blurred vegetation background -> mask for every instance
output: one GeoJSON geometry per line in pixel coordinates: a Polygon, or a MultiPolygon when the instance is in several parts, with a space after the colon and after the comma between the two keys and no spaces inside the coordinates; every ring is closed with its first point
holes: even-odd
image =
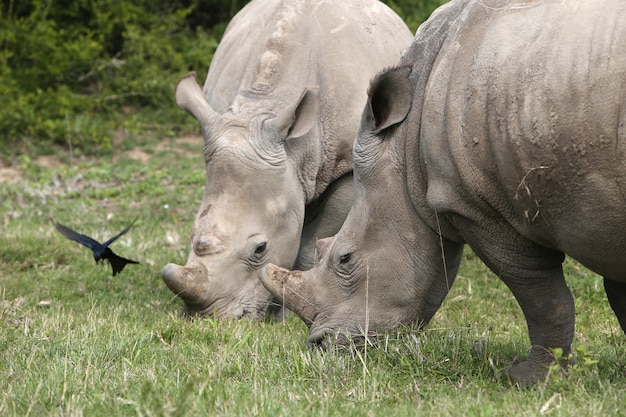
{"type": "MultiPolygon", "coordinates": [[[[180,76],[193,69],[204,79],[214,52],[228,22],[248,1],[241,0],[3,0],[0,12],[0,144],[2,158],[8,163],[21,154],[34,155],[52,153],[60,146],[71,149],[75,155],[85,154],[96,155],[109,152],[119,139],[130,136],[155,135],[170,137],[198,130],[195,121],[177,108],[173,99],[173,87],[180,76]]],[[[387,4],[401,16],[413,32],[444,0],[385,0],[387,4]]]]}

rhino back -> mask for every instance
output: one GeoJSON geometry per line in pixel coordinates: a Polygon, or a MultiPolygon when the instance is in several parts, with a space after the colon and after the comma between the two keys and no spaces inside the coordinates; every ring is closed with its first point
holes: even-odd
{"type": "Polygon", "coordinates": [[[452,29],[433,67],[426,90],[420,137],[421,158],[427,169],[429,204],[436,209],[460,214],[486,226],[495,218],[503,219],[525,238],[569,254],[597,272],[617,275],[626,268],[626,235],[614,231],[626,222],[626,140],[623,84],[626,79],[626,27],[622,24],[626,14],[626,3],[618,0],[598,1],[532,1],[512,3],[500,0],[470,1],[462,17],[452,29]]]}
{"type": "Polygon", "coordinates": [[[219,113],[225,112],[238,94],[257,95],[259,100],[267,97],[280,98],[282,103],[290,103],[298,98],[303,86],[324,84],[326,88],[321,90],[322,100],[337,109],[355,108],[355,117],[357,121],[365,100],[367,81],[379,70],[400,58],[398,45],[408,46],[412,38],[401,19],[380,2],[369,0],[352,0],[339,2],[324,0],[316,2],[304,0],[253,0],[231,21],[215,53],[204,87],[204,93],[211,106],[219,113]],[[355,48],[355,39],[364,47],[355,48]]]}
{"type": "Polygon", "coordinates": [[[360,114],[365,103],[368,82],[378,71],[398,61],[404,48],[410,44],[413,36],[400,18],[381,2],[374,0],[311,1],[307,0],[252,0],[230,23],[212,61],[203,91],[208,103],[219,113],[245,106],[259,112],[276,114],[297,101],[306,86],[319,86],[319,102],[315,127],[308,138],[288,144],[291,161],[298,169],[307,185],[307,202],[317,199],[329,184],[352,170],[352,144],[356,135],[360,114]]]}

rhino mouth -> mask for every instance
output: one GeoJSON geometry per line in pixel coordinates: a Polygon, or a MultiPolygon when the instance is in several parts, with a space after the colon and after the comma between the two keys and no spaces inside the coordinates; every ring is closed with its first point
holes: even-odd
{"type": "Polygon", "coordinates": [[[310,333],[308,338],[306,344],[308,348],[320,348],[325,351],[327,347],[327,339],[333,332],[328,329],[314,329],[314,325],[309,325],[310,333]]]}
{"type": "Polygon", "coordinates": [[[210,318],[223,317],[225,314],[225,312],[220,312],[215,304],[217,303],[212,303],[205,306],[201,305],[186,303],[184,301],[181,313],[181,317],[189,319],[205,317],[212,317],[210,318]]]}
{"type": "Polygon", "coordinates": [[[207,305],[203,305],[184,303],[181,313],[181,317],[191,319],[203,317],[220,318],[227,318],[236,320],[241,319],[251,319],[259,322],[265,318],[269,303],[262,302],[256,303],[238,303],[224,299],[219,299],[207,305]]]}
{"type": "Polygon", "coordinates": [[[353,330],[346,329],[340,330],[332,330],[328,328],[318,328],[316,329],[311,326],[311,330],[307,342],[307,348],[317,348],[326,351],[345,351],[352,352],[362,350],[366,345],[376,348],[378,345],[376,331],[368,331],[366,336],[364,331],[355,329],[353,330]]]}

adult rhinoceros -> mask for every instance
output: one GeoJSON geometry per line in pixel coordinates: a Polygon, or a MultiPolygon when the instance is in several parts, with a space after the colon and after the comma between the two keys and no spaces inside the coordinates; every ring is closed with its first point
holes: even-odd
{"type": "Polygon", "coordinates": [[[567,356],[574,334],[574,303],[561,271],[565,253],[603,276],[608,300],[626,332],[626,20],[626,2],[619,0],[537,0],[512,2],[508,0],[454,0],[440,8],[417,32],[415,40],[398,65],[381,73],[372,81],[354,150],[355,199],[344,225],[335,237],[318,241],[319,260],[312,270],[302,273],[267,265],[261,280],[310,326],[309,344],[318,344],[329,334],[354,334],[366,329],[388,329],[408,322],[428,322],[442,302],[454,280],[465,242],[511,289],[526,317],[532,346],[527,360],[509,370],[513,381],[527,384],[543,378],[553,358],[549,348],[561,348],[567,356]]]}
{"type": "Polygon", "coordinates": [[[315,239],[332,235],[338,231],[350,207],[353,194],[352,167],[352,147],[370,79],[384,67],[397,63],[403,50],[410,45],[413,36],[402,20],[385,5],[375,0],[253,0],[232,19],[214,56],[202,92],[191,74],[177,83],[175,94],[178,105],[193,115],[201,124],[205,140],[206,182],[203,198],[192,229],[190,254],[185,266],[167,264],[161,272],[166,285],[183,300],[186,314],[263,318],[272,298],[257,278],[259,269],[269,262],[288,267],[310,268],[314,255],[315,239]]]}

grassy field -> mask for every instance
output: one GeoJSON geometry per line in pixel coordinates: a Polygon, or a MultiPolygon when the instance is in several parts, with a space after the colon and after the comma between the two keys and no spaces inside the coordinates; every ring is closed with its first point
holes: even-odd
{"type": "Polygon", "coordinates": [[[626,340],[606,302],[601,279],[569,260],[566,266],[569,282],[577,302],[576,363],[567,380],[558,374],[536,387],[522,389],[510,386],[505,371],[513,360],[524,357],[529,347],[524,319],[509,291],[468,250],[456,285],[429,327],[423,331],[407,328],[380,337],[377,349],[350,353],[310,351],[304,346],[308,331],[295,315],[282,322],[217,321],[209,319],[185,321],[178,317],[181,304],[162,283],[159,269],[168,262],[185,263],[190,227],[201,198],[204,177],[200,138],[135,138],[120,134],[111,151],[97,158],[76,157],[62,150],[54,157],[22,156],[0,172],[0,416],[204,416],[208,415],[337,416],[503,416],[604,416],[625,415],[626,340]],[[120,255],[141,261],[112,278],[110,267],[96,267],[88,250],[64,239],[53,227],[53,219],[102,241],[119,231],[138,215],[135,227],[112,247],[120,255]]]}

